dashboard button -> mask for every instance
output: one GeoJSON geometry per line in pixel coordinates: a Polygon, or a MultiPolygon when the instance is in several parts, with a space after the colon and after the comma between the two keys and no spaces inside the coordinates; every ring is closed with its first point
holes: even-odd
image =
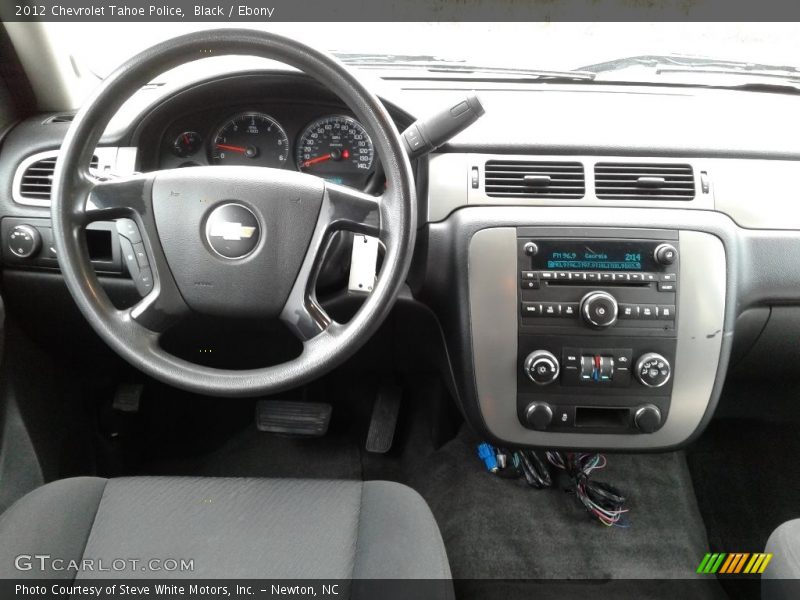
{"type": "Polygon", "coordinates": [[[658,318],[662,320],[674,320],[675,316],[675,305],[660,305],[658,308],[658,318]]]}
{"type": "Polygon", "coordinates": [[[660,275],[660,281],[669,282],[676,282],[677,280],[677,273],[663,273],[661,274],[660,275]]]}
{"type": "Polygon", "coordinates": [[[537,272],[533,271],[521,271],[521,276],[520,274],[521,279],[526,280],[535,280],[539,278],[537,272]]]}
{"type": "Polygon", "coordinates": [[[634,304],[622,304],[620,306],[619,317],[622,319],[635,319],[639,317],[640,307],[634,304]]]}
{"type": "Polygon", "coordinates": [[[652,273],[643,273],[643,278],[645,282],[654,282],[658,280],[658,276],[656,274],[652,273]]]}
{"type": "Polygon", "coordinates": [[[561,303],[561,317],[573,317],[577,315],[579,306],[578,303],[561,303]]]}
{"type": "Polygon", "coordinates": [[[627,273],[615,273],[612,275],[614,275],[613,279],[615,282],[624,281],[629,281],[631,276],[627,273]]]}
{"type": "Polygon", "coordinates": [[[656,305],[640,305],[640,318],[647,320],[653,320],[658,318],[658,311],[656,305]]]}
{"type": "Polygon", "coordinates": [[[582,272],[573,272],[571,273],[570,274],[570,281],[585,281],[586,279],[586,273],[582,272]]]}
{"type": "Polygon", "coordinates": [[[523,317],[537,317],[541,316],[542,309],[540,303],[536,303],[522,302],[521,313],[523,317]]]}
{"type": "Polygon", "coordinates": [[[551,271],[544,271],[540,273],[540,279],[545,280],[551,280],[555,279],[555,273],[551,271]]]}
{"type": "Polygon", "coordinates": [[[600,276],[600,280],[604,282],[610,282],[614,280],[614,273],[601,273],[600,276]]]}
{"type": "Polygon", "coordinates": [[[522,280],[520,285],[522,289],[540,289],[540,282],[537,280],[522,280]]]}
{"type": "Polygon", "coordinates": [[[542,314],[547,317],[555,317],[560,316],[560,304],[556,303],[542,303],[542,314]]]}
{"type": "Polygon", "coordinates": [[[658,291],[663,292],[674,292],[676,288],[675,283],[669,282],[658,282],[658,291]]]}
{"type": "Polygon", "coordinates": [[[587,275],[586,280],[589,281],[596,282],[600,280],[600,273],[594,272],[588,272],[587,275]]]}
{"type": "Polygon", "coordinates": [[[631,273],[630,276],[630,281],[633,282],[638,282],[636,283],[644,282],[644,275],[641,273],[631,273]]]}

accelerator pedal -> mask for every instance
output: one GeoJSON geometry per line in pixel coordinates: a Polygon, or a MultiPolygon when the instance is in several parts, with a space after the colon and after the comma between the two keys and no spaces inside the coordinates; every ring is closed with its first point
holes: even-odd
{"type": "Polygon", "coordinates": [[[329,426],[332,410],[331,405],[326,403],[307,402],[301,401],[259,400],[256,405],[256,424],[259,431],[289,435],[311,437],[320,437],[326,434],[329,426]]]}
{"type": "Polygon", "coordinates": [[[373,407],[369,429],[366,442],[366,450],[371,453],[384,454],[390,450],[393,442],[399,413],[401,397],[401,388],[393,384],[384,384],[380,389],[373,407]]]}

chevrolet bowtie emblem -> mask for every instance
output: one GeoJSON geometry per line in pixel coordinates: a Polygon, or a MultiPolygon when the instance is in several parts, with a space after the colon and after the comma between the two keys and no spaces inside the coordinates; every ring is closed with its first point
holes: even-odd
{"type": "Polygon", "coordinates": [[[263,234],[260,223],[254,212],[242,204],[230,202],[217,206],[208,216],[205,228],[206,241],[213,252],[224,258],[233,260],[246,257],[256,250],[263,234]]]}
{"type": "Polygon", "coordinates": [[[229,241],[239,241],[243,239],[250,239],[256,231],[256,227],[250,226],[246,226],[239,222],[229,222],[216,222],[211,224],[208,235],[211,237],[219,237],[229,241]]]}

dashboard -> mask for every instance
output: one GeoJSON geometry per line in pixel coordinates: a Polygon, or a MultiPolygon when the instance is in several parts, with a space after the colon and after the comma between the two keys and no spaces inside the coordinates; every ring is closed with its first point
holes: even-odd
{"type": "MultiPolygon", "coordinates": [[[[795,200],[796,174],[800,166],[799,133],[781,117],[796,112],[800,100],[786,95],[707,90],[633,89],[422,81],[404,81],[380,94],[399,131],[439,107],[450,106],[477,87],[487,115],[441,148],[414,164],[419,197],[417,247],[402,300],[435,315],[445,351],[441,369],[467,422],[484,438],[502,444],[643,451],[679,447],[697,436],[709,422],[728,372],[746,367],[760,374],[794,372],[800,353],[793,341],[800,333],[800,206],[795,200]],[[729,114],[760,116],[740,119],[732,129],[729,114]]],[[[116,120],[96,151],[96,169],[122,173],[211,165],[248,164],[298,170],[375,193],[385,184],[371,137],[334,95],[296,72],[223,73],[168,90],[145,90],[116,120]]],[[[69,123],[54,123],[47,115],[22,122],[8,134],[0,151],[0,200],[5,288],[32,303],[31,281],[45,273],[58,278],[58,258],[50,250],[46,169],[52,168],[69,123]]],[[[86,233],[91,258],[110,290],[132,283],[115,224],[106,222],[86,233]]],[[[329,271],[346,276],[350,258],[346,248],[328,262],[329,271]]]]}

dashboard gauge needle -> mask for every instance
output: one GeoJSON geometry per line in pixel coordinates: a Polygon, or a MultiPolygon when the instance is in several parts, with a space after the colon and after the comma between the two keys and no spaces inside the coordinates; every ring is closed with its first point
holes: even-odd
{"type": "Polygon", "coordinates": [[[216,144],[216,147],[220,149],[225,150],[241,153],[246,153],[247,151],[246,147],[228,145],[226,144],[216,144]]]}
{"type": "Polygon", "coordinates": [[[329,153],[312,159],[306,160],[303,164],[304,167],[308,167],[315,164],[330,160],[332,159],[332,155],[333,154],[329,153]]]}

